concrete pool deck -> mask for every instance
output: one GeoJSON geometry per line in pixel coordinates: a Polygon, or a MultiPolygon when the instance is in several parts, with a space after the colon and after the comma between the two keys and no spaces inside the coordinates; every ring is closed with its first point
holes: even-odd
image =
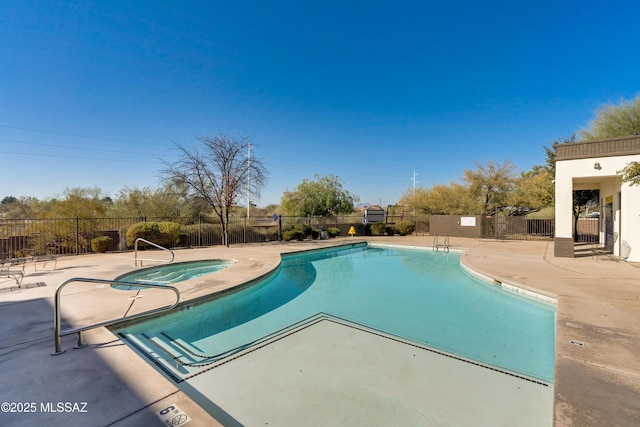
{"type": "MultiPolygon", "coordinates": [[[[57,285],[73,276],[110,279],[134,269],[132,252],[59,257],[56,268],[27,265],[21,290],[10,279],[0,278],[0,401],[3,405],[0,421],[4,425],[166,425],[163,416],[189,416],[189,426],[216,425],[217,421],[103,327],[85,333],[86,348],[74,350],[75,335],[62,337],[63,355],[53,356],[53,299],[57,285]],[[7,413],[4,401],[11,405],[7,413]]],[[[612,261],[605,257],[553,258],[553,242],[501,241],[451,238],[451,247],[466,250],[460,259],[464,265],[496,281],[553,296],[558,299],[556,342],[556,360],[554,424],[560,426],[640,425],[640,269],[634,264],[612,261]]],[[[213,279],[195,279],[177,284],[182,294],[182,301],[193,300],[266,274],[278,265],[281,253],[361,241],[356,237],[314,242],[276,243],[176,250],[176,262],[200,259],[235,259],[237,264],[216,273],[213,279]]],[[[73,311],[63,311],[64,319],[70,324],[103,320],[107,317],[119,317],[128,310],[130,314],[168,303],[163,296],[146,296],[131,306],[130,291],[121,291],[121,304],[105,304],[112,297],[92,286],[82,288],[70,285],[62,303],[78,301],[73,311]]],[[[371,238],[366,240],[408,246],[431,246],[431,236],[371,238]]]]}

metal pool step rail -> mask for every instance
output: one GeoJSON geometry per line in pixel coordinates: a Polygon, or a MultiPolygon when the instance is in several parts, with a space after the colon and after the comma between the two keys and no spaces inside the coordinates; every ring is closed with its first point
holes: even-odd
{"type": "Polygon", "coordinates": [[[140,261],[140,266],[142,266],[142,261],[147,261],[160,262],[171,263],[175,259],[175,255],[173,251],[150,241],[139,237],[135,240],[134,245],[134,265],[138,267],[138,261],[140,261]],[[140,241],[147,244],[151,245],[157,248],[170,253],[172,259],[168,260],[141,258],[138,257],[138,244],[140,241]]]}
{"type": "Polygon", "coordinates": [[[433,245],[433,249],[434,251],[438,251],[441,246],[445,252],[449,252],[450,247],[449,246],[449,235],[446,235],[443,244],[440,244],[439,241],[438,234],[435,234],[434,237],[433,245]]]}
{"type": "Polygon", "coordinates": [[[179,290],[172,286],[150,283],[129,282],[112,280],[89,278],[70,278],[61,283],[56,290],[54,302],[54,328],[55,350],[51,355],[58,355],[65,352],[61,347],[61,337],[77,333],[78,339],[77,345],[73,348],[81,348],[87,345],[83,342],[82,331],[109,325],[125,320],[132,320],[142,318],[154,314],[170,310],[177,307],[181,296],[179,290]],[[61,332],[61,318],[60,314],[61,296],[61,292],[64,287],[74,282],[88,283],[102,285],[109,284],[107,285],[134,286],[144,288],[151,288],[171,290],[176,294],[176,300],[170,305],[165,306],[146,311],[135,315],[108,320],[85,326],[65,330],[61,332]]]}

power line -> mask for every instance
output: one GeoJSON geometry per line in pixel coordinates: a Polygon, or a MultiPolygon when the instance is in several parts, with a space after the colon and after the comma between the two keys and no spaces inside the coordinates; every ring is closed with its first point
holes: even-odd
{"type": "Polygon", "coordinates": [[[19,130],[42,133],[76,137],[92,139],[114,141],[125,142],[129,143],[150,145],[159,146],[165,146],[167,145],[134,140],[98,136],[77,134],[64,132],[45,130],[12,126],[4,125],[0,125],[0,128],[19,130]]]}
{"type": "Polygon", "coordinates": [[[93,151],[115,153],[123,154],[146,155],[145,153],[140,153],[127,151],[117,150],[112,150],[97,148],[80,147],[74,146],[53,144],[39,143],[6,139],[0,139],[0,142],[7,142],[21,144],[38,146],[56,148],[62,148],[78,150],[93,151]]]}
{"type": "Polygon", "coordinates": [[[95,160],[116,162],[137,163],[143,163],[156,164],[157,162],[152,161],[140,160],[118,159],[114,159],[91,157],[73,156],[50,154],[26,153],[6,151],[0,151],[0,154],[16,155],[27,156],[34,157],[32,156],[42,157],[59,158],[81,160],[95,160]]]}

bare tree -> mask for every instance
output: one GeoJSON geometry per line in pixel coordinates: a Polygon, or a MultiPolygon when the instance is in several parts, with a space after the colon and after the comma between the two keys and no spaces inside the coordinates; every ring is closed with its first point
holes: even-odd
{"type": "Polygon", "coordinates": [[[267,183],[268,173],[261,160],[251,157],[249,147],[255,148],[248,137],[234,136],[221,133],[213,137],[198,137],[199,145],[192,148],[176,143],[175,144],[180,153],[179,159],[174,163],[165,162],[165,167],[161,172],[163,179],[186,187],[189,197],[205,200],[213,209],[220,221],[224,245],[229,246],[228,228],[230,211],[237,203],[241,197],[249,195],[255,198],[259,197],[261,188],[267,183]]]}

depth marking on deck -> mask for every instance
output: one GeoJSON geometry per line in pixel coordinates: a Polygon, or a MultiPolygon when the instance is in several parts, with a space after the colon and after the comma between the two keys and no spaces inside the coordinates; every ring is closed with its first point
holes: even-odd
{"type": "Polygon", "coordinates": [[[191,420],[188,415],[181,410],[174,404],[173,404],[157,412],[157,414],[166,426],[181,426],[187,423],[191,420]]]}

